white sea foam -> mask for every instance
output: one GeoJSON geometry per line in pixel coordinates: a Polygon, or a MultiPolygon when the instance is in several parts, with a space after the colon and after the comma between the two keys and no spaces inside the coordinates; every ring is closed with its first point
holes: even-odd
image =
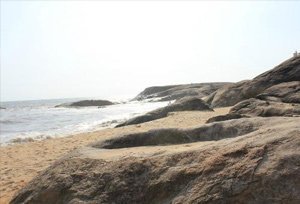
{"type": "Polygon", "coordinates": [[[95,107],[73,108],[54,108],[54,106],[64,102],[77,101],[68,99],[66,100],[50,100],[34,101],[12,102],[1,103],[1,105],[7,109],[1,109],[0,120],[0,143],[3,145],[13,142],[11,141],[18,142],[31,141],[27,138],[38,139],[38,140],[52,137],[61,137],[77,133],[93,131],[116,125],[119,121],[123,121],[129,118],[155,109],[167,105],[169,102],[149,102],[145,101],[141,102],[135,101],[123,103],[102,108],[95,107]]]}

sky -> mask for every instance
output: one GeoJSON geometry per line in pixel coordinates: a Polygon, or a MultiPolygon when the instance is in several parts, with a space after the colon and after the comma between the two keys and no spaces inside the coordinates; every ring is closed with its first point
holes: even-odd
{"type": "Polygon", "coordinates": [[[250,79],[263,72],[274,67],[291,56],[296,49],[300,50],[300,1],[257,1],[253,2],[247,1],[112,1],[7,1],[1,1],[1,101],[83,97],[105,99],[134,97],[145,88],[151,86],[190,83],[225,81],[235,82],[246,79],[250,79]]]}

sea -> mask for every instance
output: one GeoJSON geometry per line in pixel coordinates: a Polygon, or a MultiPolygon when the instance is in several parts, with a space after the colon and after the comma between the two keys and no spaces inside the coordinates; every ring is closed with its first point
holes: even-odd
{"type": "Polygon", "coordinates": [[[84,100],[83,98],[77,99],[59,99],[41,100],[23,101],[1,102],[0,106],[5,109],[0,110],[0,146],[16,143],[25,142],[36,140],[41,140],[49,138],[62,137],[84,132],[89,132],[99,130],[104,128],[113,127],[117,124],[126,120],[132,117],[140,115],[160,107],[166,106],[168,102],[133,101],[124,100],[115,105],[106,106],[101,108],[95,107],[68,108],[64,107],[54,107],[59,104],[84,100]]]}

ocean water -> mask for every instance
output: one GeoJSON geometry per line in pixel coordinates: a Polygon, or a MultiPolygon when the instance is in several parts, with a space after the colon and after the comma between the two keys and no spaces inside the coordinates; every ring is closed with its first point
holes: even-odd
{"type": "Polygon", "coordinates": [[[1,102],[1,106],[6,108],[0,110],[0,145],[4,145],[13,142],[20,141],[24,141],[29,138],[36,139],[42,139],[50,137],[62,137],[77,133],[93,131],[116,125],[118,122],[123,121],[131,117],[142,114],[160,107],[166,106],[169,102],[158,102],[136,101],[126,102],[101,108],[95,107],[69,108],[56,108],[53,106],[63,103],[81,100],[83,99],[60,99],[56,100],[43,100],[27,101],[5,102],[1,102]]]}

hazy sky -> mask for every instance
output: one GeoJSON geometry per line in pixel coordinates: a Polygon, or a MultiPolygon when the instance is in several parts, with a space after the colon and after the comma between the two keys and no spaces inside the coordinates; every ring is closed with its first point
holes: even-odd
{"type": "Polygon", "coordinates": [[[199,1],[52,1],[1,1],[1,100],[43,99],[47,98],[94,97],[106,99],[133,96],[148,86],[187,83],[219,81],[237,81],[253,77],[262,72],[271,68],[292,55],[293,50],[300,49],[300,1],[270,2],[215,1],[211,2],[199,1]]]}

